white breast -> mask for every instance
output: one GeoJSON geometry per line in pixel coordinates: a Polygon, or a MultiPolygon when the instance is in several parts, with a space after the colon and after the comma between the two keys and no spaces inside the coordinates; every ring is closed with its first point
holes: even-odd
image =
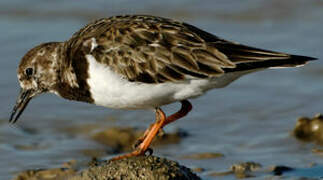
{"type": "Polygon", "coordinates": [[[148,84],[136,82],[131,82],[114,72],[106,65],[98,63],[92,55],[86,55],[86,58],[89,64],[89,70],[88,68],[89,77],[87,82],[90,87],[90,92],[95,104],[106,107],[122,109],[147,109],[154,108],[177,101],[187,99],[201,95],[206,91],[212,88],[223,87],[238,77],[240,75],[221,76],[220,78],[206,79],[190,79],[176,83],[171,82],[156,84],[148,84]]]}

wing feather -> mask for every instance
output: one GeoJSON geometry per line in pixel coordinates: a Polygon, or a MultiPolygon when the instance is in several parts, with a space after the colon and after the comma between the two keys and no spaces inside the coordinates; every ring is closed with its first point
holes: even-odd
{"type": "MultiPolygon", "coordinates": [[[[136,81],[150,83],[160,83],[168,81],[175,81],[184,80],[188,75],[194,78],[203,78],[220,75],[224,72],[221,68],[232,68],[236,66],[226,56],[217,50],[215,46],[209,46],[209,43],[182,23],[168,19],[149,16],[119,16],[99,20],[88,25],[75,34],[68,42],[71,50],[70,54],[80,53],[93,55],[97,61],[110,67],[114,72],[118,73],[131,81],[136,81]],[[92,50],[84,47],[84,42],[92,38],[96,40],[97,47],[92,50]]],[[[71,59],[74,56],[70,55],[71,59]]]]}
{"type": "MultiPolygon", "coordinates": [[[[221,76],[223,73],[242,70],[248,68],[260,68],[265,63],[253,65],[256,63],[269,60],[283,60],[292,57],[287,54],[263,50],[242,45],[226,41],[193,26],[188,24],[175,21],[169,19],[151,16],[138,15],[136,16],[117,16],[109,18],[101,19],[89,24],[73,35],[71,39],[66,43],[67,58],[71,61],[77,61],[76,57],[80,57],[89,54],[93,55],[97,61],[109,67],[114,71],[130,81],[150,83],[161,83],[169,81],[174,82],[184,80],[187,78],[205,78],[221,76]],[[95,43],[92,42],[92,47],[87,42],[94,39],[95,43]]],[[[266,68],[271,65],[266,63],[266,68]]],[[[277,67],[280,63],[275,63],[277,67]]]]}

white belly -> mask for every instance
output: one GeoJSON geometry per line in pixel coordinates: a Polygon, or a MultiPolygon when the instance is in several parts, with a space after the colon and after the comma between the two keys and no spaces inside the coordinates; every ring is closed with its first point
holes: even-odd
{"type": "Polygon", "coordinates": [[[225,86],[238,77],[245,73],[236,74],[232,73],[217,78],[207,79],[190,79],[176,83],[171,82],[155,84],[148,84],[128,81],[120,75],[114,72],[107,66],[97,62],[92,55],[87,55],[86,57],[89,64],[89,77],[87,82],[90,87],[90,92],[95,104],[111,108],[126,109],[147,109],[159,107],[166,104],[203,95],[208,90],[212,88],[219,88],[225,86]]]}

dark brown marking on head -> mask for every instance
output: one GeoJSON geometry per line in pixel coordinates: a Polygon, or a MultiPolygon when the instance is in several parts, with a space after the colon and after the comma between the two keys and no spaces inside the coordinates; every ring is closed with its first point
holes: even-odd
{"type": "Polygon", "coordinates": [[[18,77],[20,84],[23,89],[33,89],[40,93],[49,91],[57,81],[57,73],[58,65],[57,61],[59,57],[58,56],[57,52],[61,46],[61,43],[57,42],[51,42],[49,43],[45,43],[35,47],[26,53],[22,59],[19,66],[18,71],[18,77]],[[26,69],[31,69],[32,75],[28,76],[26,73],[26,69]]]}

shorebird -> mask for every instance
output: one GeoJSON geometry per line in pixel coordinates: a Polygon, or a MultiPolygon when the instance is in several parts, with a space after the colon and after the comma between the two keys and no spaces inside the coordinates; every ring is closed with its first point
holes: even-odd
{"type": "Polygon", "coordinates": [[[81,101],[106,107],[121,109],[154,109],[156,113],[156,122],[150,126],[139,140],[134,151],[127,154],[115,157],[114,160],[132,156],[143,155],[147,151],[154,137],[164,126],[185,116],[191,111],[192,106],[188,100],[202,95],[213,88],[223,88],[241,76],[253,72],[270,68],[301,66],[316,58],[288,54],[260,49],[225,40],[189,24],[165,18],[145,15],[128,15],[99,19],[89,24],[77,32],[68,40],[64,42],[51,42],[38,45],[25,54],[20,63],[17,74],[21,89],[19,96],[11,114],[10,122],[15,123],[18,119],[30,100],[37,95],[48,92],[52,93],[69,100],[81,101]],[[167,117],[160,107],[175,102],[181,102],[181,110],[167,117]]]}

